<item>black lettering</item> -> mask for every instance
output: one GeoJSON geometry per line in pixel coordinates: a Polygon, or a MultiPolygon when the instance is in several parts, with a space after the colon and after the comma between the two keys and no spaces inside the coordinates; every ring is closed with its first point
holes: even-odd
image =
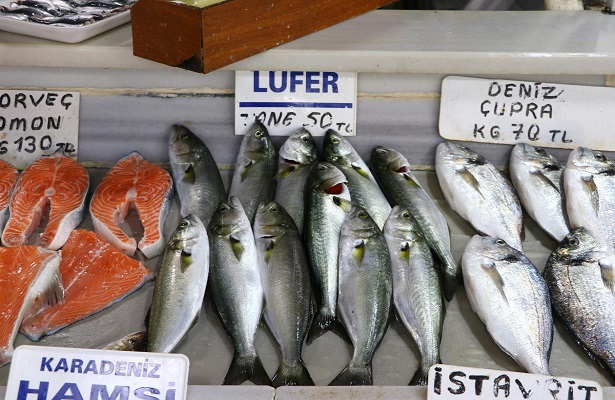
{"type": "Polygon", "coordinates": [[[510,379],[508,375],[504,374],[499,376],[494,380],[494,397],[498,397],[499,395],[500,390],[504,390],[504,397],[506,398],[509,396],[510,392],[510,379]]]}
{"type": "Polygon", "coordinates": [[[4,92],[1,96],[0,94],[0,108],[7,108],[10,106],[11,102],[11,100],[9,94],[5,93],[4,92]]]}
{"type": "Polygon", "coordinates": [[[69,93],[70,94],[67,94],[63,95],[60,101],[61,105],[64,106],[65,110],[68,110],[72,104],[73,103],[67,100],[68,99],[73,97],[73,95],[69,93]]]}
{"type": "Polygon", "coordinates": [[[58,95],[55,93],[48,93],[47,95],[45,104],[48,106],[54,106],[56,100],[58,95]]]}
{"type": "Polygon", "coordinates": [[[48,117],[47,125],[47,129],[49,130],[56,129],[54,130],[59,130],[61,125],[61,116],[57,116],[57,121],[54,121],[53,117],[48,117]]]}
{"type": "Polygon", "coordinates": [[[516,85],[511,83],[509,83],[505,85],[504,97],[512,97],[512,92],[516,85]]]}
{"type": "Polygon", "coordinates": [[[442,376],[441,371],[442,371],[441,367],[435,367],[434,382],[434,391],[437,395],[441,394],[441,380],[442,376]]]}
{"type": "Polygon", "coordinates": [[[14,106],[16,109],[19,103],[20,104],[24,107],[22,108],[26,109],[27,108],[25,100],[26,100],[27,96],[23,93],[18,93],[15,95],[14,106]]]}
{"type": "Polygon", "coordinates": [[[490,134],[492,139],[499,139],[500,135],[500,128],[497,124],[490,129],[490,134]]]}
{"type": "Polygon", "coordinates": [[[515,382],[519,388],[524,399],[528,399],[530,396],[532,392],[531,390],[526,390],[523,385],[519,379],[515,379],[515,382]]]}
{"type": "Polygon", "coordinates": [[[492,97],[495,97],[501,92],[501,88],[500,84],[496,82],[492,82],[488,90],[488,95],[492,97]]]}
{"type": "Polygon", "coordinates": [[[320,123],[320,127],[323,129],[329,128],[333,123],[332,113],[327,112],[322,115],[320,123]],[[328,119],[328,120],[326,123],[325,120],[328,119]]]}
{"type": "Polygon", "coordinates": [[[277,126],[282,120],[282,112],[279,113],[279,117],[278,119],[278,114],[274,112],[271,112],[269,116],[268,126],[277,126]]]}
{"type": "Polygon", "coordinates": [[[453,394],[458,395],[456,394],[461,394],[465,392],[465,387],[464,383],[460,380],[455,378],[460,377],[464,377],[467,375],[466,374],[460,371],[455,371],[451,373],[450,372],[449,378],[450,382],[455,384],[459,387],[455,389],[448,388],[448,391],[453,394]]]}
{"type": "MultiPolygon", "coordinates": [[[[33,136],[27,136],[23,139],[27,142],[26,144],[27,146],[23,149],[28,153],[34,153],[36,150],[36,138],[33,136]]],[[[65,359],[63,358],[62,358],[56,367],[56,371],[61,366],[65,371],[66,373],[68,370],[68,366],[65,359]]]]}
{"type": "Polygon", "coordinates": [[[586,392],[585,396],[585,400],[590,400],[591,398],[591,392],[596,392],[597,390],[597,388],[592,386],[588,386],[580,385],[578,387],[579,390],[585,390],[586,392]]]}
{"type": "Polygon", "coordinates": [[[541,83],[534,83],[534,98],[537,99],[539,98],[539,91],[541,83]]]}
{"type": "Polygon", "coordinates": [[[481,112],[485,117],[489,114],[490,110],[485,106],[488,106],[492,103],[488,100],[486,100],[481,103],[481,112]]]}
{"type": "Polygon", "coordinates": [[[30,388],[29,385],[30,381],[21,380],[19,386],[17,400],[26,400],[29,394],[34,394],[37,396],[37,400],[46,400],[47,398],[48,390],[49,386],[49,382],[41,381],[38,389],[34,388],[30,388]]]}
{"type": "Polygon", "coordinates": [[[546,383],[545,387],[547,387],[547,385],[549,382],[555,384],[555,388],[550,388],[548,389],[552,396],[554,400],[557,400],[557,395],[559,394],[560,390],[562,387],[561,383],[557,380],[553,378],[550,378],[546,383]]]}
{"type": "Polygon", "coordinates": [[[506,107],[506,103],[502,103],[502,104],[499,115],[497,110],[498,108],[498,102],[496,102],[494,108],[494,115],[503,116],[505,113],[506,107]]]}
{"type": "Polygon", "coordinates": [[[537,104],[533,103],[529,103],[526,108],[526,117],[529,117],[531,113],[534,119],[536,119],[538,118],[535,112],[536,111],[538,107],[537,104]]]}
{"type": "Polygon", "coordinates": [[[14,118],[10,121],[9,130],[22,130],[25,132],[27,127],[27,123],[25,118],[14,118]]]}
{"type": "Polygon", "coordinates": [[[4,140],[0,142],[0,154],[6,154],[8,151],[8,149],[6,145],[8,144],[8,141],[4,140]]]}
{"type": "Polygon", "coordinates": [[[31,101],[34,106],[37,107],[43,100],[45,96],[44,94],[41,94],[38,100],[35,100],[34,96],[33,95],[29,95],[31,101]]]}
{"type": "Polygon", "coordinates": [[[541,107],[541,112],[540,114],[541,118],[545,118],[545,116],[548,116],[550,120],[551,119],[552,119],[553,110],[551,104],[546,104],[541,107]]]}
{"type": "Polygon", "coordinates": [[[557,99],[564,91],[564,89],[560,90],[557,94],[552,94],[557,88],[554,86],[549,86],[545,87],[542,88],[546,92],[542,95],[544,99],[557,99]]]}
{"type": "Polygon", "coordinates": [[[523,106],[521,102],[516,102],[511,104],[510,116],[514,116],[512,115],[516,113],[522,112],[523,108],[523,106]]]}
{"type": "Polygon", "coordinates": [[[257,115],[255,115],[255,119],[264,124],[265,124],[266,116],[266,112],[262,111],[264,112],[261,112],[257,115]]]}
{"type": "Polygon", "coordinates": [[[0,116],[0,130],[4,130],[6,126],[6,119],[4,117],[0,116]]]}
{"type": "Polygon", "coordinates": [[[573,386],[575,382],[574,381],[570,381],[568,382],[570,385],[568,389],[568,395],[567,400],[574,400],[574,386],[573,386]]]}
{"type": "Polygon", "coordinates": [[[483,375],[471,375],[467,377],[469,378],[467,379],[474,380],[475,382],[475,395],[479,397],[482,393],[483,381],[489,379],[489,376],[483,375]]]}
{"type": "Polygon", "coordinates": [[[485,125],[483,125],[479,128],[477,124],[474,125],[474,130],[473,135],[476,139],[478,133],[479,134],[480,134],[482,138],[485,138],[483,130],[485,127],[485,125]]]}
{"type": "Polygon", "coordinates": [[[40,116],[38,116],[33,119],[31,123],[31,128],[33,131],[37,131],[42,129],[44,122],[43,118],[40,116]]]}
{"type": "Polygon", "coordinates": [[[244,118],[244,126],[247,126],[247,123],[246,122],[249,116],[250,115],[246,113],[244,114],[240,114],[240,117],[244,118]]]}
{"type": "Polygon", "coordinates": [[[539,140],[539,132],[540,130],[538,125],[537,124],[533,124],[529,127],[528,132],[528,139],[531,141],[535,141],[539,140]]]}
{"type": "Polygon", "coordinates": [[[318,124],[318,120],[317,117],[321,114],[318,112],[312,112],[306,117],[312,121],[310,124],[304,124],[304,126],[315,126],[318,124]]]}
{"type": "Polygon", "coordinates": [[[46,135],[41,138],[39,146],[41,150],[45,151],[51,149],[52,145],[52,140],[51,136],[47,135],[46,135]]]}
{"type": "Polygon", "coordinates": [[[531,97],[531,85],[527,85],[523,83],[521,83],[519,87],[519,97],[522,98],[526,98],[531,97]]]}
{"type": "Polygon", "coordinates": [[[561,132],[560,130],[551,130],[548,132],[552,134],[552,142],[555,142],[555,138],[557,134],[561,132]]]}
{"type": "Polygon", "coordinates": [[[284,126],[289,126],[292,124],[292,120],[295,115],[296,117],[296,113],[291,111],[287,113],[283,121],[282,122],[284,126]]]}
{"type": "Polygon", "coordinates": [[[65,154],[69,154],[75,152],[75,146],[71,143],[65,143],[64,148],[64,150],[63,150],[65,154]]]}
{"type": "Polygon", "coordinates": [[[567,132],[565,131],[563,131],[562,142],[565,143],[572,143],[572,140],[570,139],[566,139],[566,136],[567,132]]]}
{"type": "Polygon", "coordinates": [[[510,124],[514,127],[518,127],[518,129],[514,130],[513,129],[513,133],[515,134],[515,140],[519,140],[520,137],[523,132],[523,124],[519,124],[513,123],[514,124],[510,124]]]}

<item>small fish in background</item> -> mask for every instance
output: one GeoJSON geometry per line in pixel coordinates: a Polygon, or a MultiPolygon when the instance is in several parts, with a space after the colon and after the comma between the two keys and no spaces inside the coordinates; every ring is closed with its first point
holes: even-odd
{"type": "Polygon", "coordinates": [[[114,342],[110,343],[103,348],[104,350],[125,351],[130,351],[141,352],[146,350],[147,344],[147,332],[134,332],[123,337],[114,342]]]}
{"type": "Polygon", "coordinates": [[[377,182],[366,164],[347,139],[335,131],[330,129],[325,133],[324,148],[324,153],[326,161],[334,165],[342,171],[346,177],[348,182],[348,186],[353,203],[363,208],[373,219],[381,230],[391,210],[389,203],[379,187],[377,182]]]}
{"type": "Polygon", "coordinates": [[[222,384],[238,385],[249,379],[256,384],[273,385],[264,368],[254,346],[254,338],[263,312],[264,294],[258,267],[256,246],[252,229],[241,204],[237,198],[231,197],[228,202],[222,202],[214,213],[208,228],[210,243],[210,280],[214,303],[226,331],[233,341],[235,349],[232,362],[222,384]]]}
{"type": "Polygon", "coordinates": [[[313,168],[317,162],[317,150],[312,136],[308,130],[301,128],[291,134],[279,150],[278,163],[278,171],[275,179],[277,183],[276,188],[275,201],[283,207],[293,219],[297,226],[299,233],[303,236],[304,214],[305,204],[304,195],[308,178],[313,168]]]}
{"type": "Polygon", "coordinates": [[[374,354],[388,327],[393,287],[390,256],[382,231],[366,211],[354,205],[342,226],[340,242],[339,269],[338,312],[354,347],[353,355],[349,363],[329,385],[334,386],[361,385],[373,385],[372,362],[374,354]]]}
{"type": "Polygon", "coordinates": [[[533,220],[537,222],[540,227],[552,237],[559,242],[569,233],[570,229],[566,212],[563,179],[564,166],[552,155],[547,152],[542,148],[523,143],[519,143],[514,146],[511,153],[509,165],[511,180],[515,189],[524,208],[533,220]]]}
{"type": "Polygon", "coordinates": [[[169,155],[171,170],[176,190],[180,200],[182,217],[193,214],[200,218],[204,225],[208,225],[211,217],[220,203],[226,199],[226,191],[217,165],[208,147],[189,129],[181,125],[174,125],[169,136],[169,155]]]}
{"type": "Polygon", "coordinates": [[[422,187],[412,172],[408,160],[396,150],[378,146],[372,150],[371,161],[375,175],[392,204],[398,205],[410,212],[418,225],[428,246],[432,249],[440,262],[444,286],[444,296],[448,301],[452,300],[456,289],[461,283],[461,270],[454,258],[451,251],[450,229],[444,216],[431,198],[422,187]]]}
{"type": "Polygon", "coordinates": [[[450,142],[444,142],[437,145],[435,160],[436,173],[440,187],[449,206],[472,225],[479,233],[502,239],[515,249],[522,251],[522,243],[524,239],[524,231],[522,209],[518,198],[511,184],[495,166],[478,154],[466,147],[450,142]]]}
{"type": "Polygon", "coordinates": [[[417,222],[410,212],[398,206],[394,206],[384,228],[384,236],[390,253],[392,270],[393,286],[393,303],[399,319],[418,347],[421,357],[418,368],[410,381],[410,385],[427,385],[428,374],[431,366],[440,363],[440,346],[445,309],[442,300],[442,290],[439,278],[430,249],[417,222]]]}
{"type": "Polygon", "coordinates": [[[612,258],[588,230],[581,227],[570,232],[548,259],[543,274],[549,289],[553,308],[574,338],[587,353],[613,377],[615,377],[615,308],[614,279],[612,258]]]}
{"type": "Polygon", "coordinates": [[[10,3],[8,7],[0,6],[0,16],[13,19],[48,25],[69,26],[85,26],[117,14],[121,12],[129,10],[135,0],[94,0],[84,1],[62,0],[18,0],[10,3]]]}
{"type": "Polygon", "coordinates": [[[266,325],[279,346],[282,356],[282,361],[272,381],[274,387],[284,386],[315,385],[302,359],[302,349],[312,316],[312,300],[310,276],[307,256],[295,224],[285,210],[275,202],[260,204],[256,213],[253,228],[257,250],[260,275],[265,295],[265,308],[264,317],[266,325]]]}
{"type": "Polygon", "coordinates": [[[508,244],[502,239],[485,236],[475,235],[468,243],[462,258],[462,268],[467,296],[473,310],[485,324],[490,335],[502,350],[510,356],[529,373],[550,375],[549,360],[553,335],[553,323],[549,291],[546,284],[539,271],[523,253],[508,244]]]}
{"type": "Polygon", "coordinates": [[[153,298],[150,310],[147,351],[165,353],[172,352],[195,324],[202,306],[209,272],[209,242],[207,232],[199,218],[193,215],[189,215],[182,219],[166,244],[155,284],[153,298]]]}
{"type": "Polygon", "coordinates": [[[273,200],[275,195],[275,187],[276,183],[274,179],[277,167],[277,154],[267,130],[259,121],[255,121],[253,125],[249,128],[241,144],[236,161],[230,189],[228,193],[229,197],[233,196],[239,199],[250,221],[254,222],[254,216],[259,205],[273,200]]]}

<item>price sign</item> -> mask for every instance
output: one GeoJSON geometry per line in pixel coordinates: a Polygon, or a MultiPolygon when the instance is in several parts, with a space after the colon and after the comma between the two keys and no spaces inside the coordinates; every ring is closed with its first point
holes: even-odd
{"type": "Polygon", "coordinates": [[[333,129],[344,135],[354,135],[356,120],[356,73],[304,71],[236,71],[235,113],[235,133],[239,135],[244,134],[252,123],[257,120],[264,124],[271,135],[288,135],[300,128],[305,128],[315,136],[323,136],[328,129],[333,129]]]}
{"type": "Polygon", "coordinates": [[[66,155],[73,157],[77,157],[79,118],[80,94],[76,92],[0,90],[0,159],[8,162],[18,168],[24,168],[30,163],[41,156],[53,154],[57,149],[63,149],[66,155]]]}
{"type": "Polygon", "coordinates": [[[446,139],[489,143],[512,144],[525,142],[544,147],[573,148],[583,146],[598,150],[615,150],[615,142],[612,138],[612,128],[615,124],[615,88],[583,86],[533,82],[455,77],[448,77],[443,80],[439,125],[440,135],[446,139]]]}
{"type": "Polygon", "coordinates": [[[86,349],[58,348],[35,346],[20,346],[14,352],[5,396],[5,400],[26,400],[81,399],[100,400],[108,399],[121,400],[142,399],[140,400],[186,400],[189,361],[186,356],[179,354],[144,353],[86,349]]]}

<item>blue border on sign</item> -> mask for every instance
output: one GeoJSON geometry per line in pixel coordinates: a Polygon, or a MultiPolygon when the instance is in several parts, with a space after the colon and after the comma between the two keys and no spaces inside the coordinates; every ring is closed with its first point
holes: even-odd
{"type": "Polygon", "coordinates": [[[288,107],[311,108],[352,108],[352,103],[331,103],[309,102],[239,102],[239,107],[288,107]]]}

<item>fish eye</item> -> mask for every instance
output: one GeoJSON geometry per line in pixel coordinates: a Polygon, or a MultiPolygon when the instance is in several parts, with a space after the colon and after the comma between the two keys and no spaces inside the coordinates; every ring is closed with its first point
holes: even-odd
{"type": "Polygon", "coordinates": [[[229,211],[229,207],[226,205],[225,205],[221,207],[220,210],[221,213],[225,213],[229,211]]]}
{"type": "Polygon", "coordinates": [[[278,209],[277,206],[273,205],[268,209],[272,212],[277,212],[278,209]]]}
{"type": "Polygon", "coordinates": [[[304,143],[308,143],[309,141],[309,137],[306,135],[302,136],[301,139],[302,139],[304,143]]]}
{"type": "Polygon", "coordinates": [[[577,247],[579,244],[579,239],[575,237],[569,237],[567,240],[567,245],[570,247],[577,247]]]}
{"type": "Polygon", "coordinates": [[[367,212],[363,211],[362,211],[358,213],[358,217],[361,219],[364,219],[368,217],[368,216],[367,212]]]}
{"type": "Polygon", "coordinates": [[[377,151],[378,154],[383,155],[387,153],[387,149],[381,148],[380,147],[377,151]]]}
{"type": "Polygon", "coordinates": [[[187,220],[183,220],[179,225],[180,228],[184,228],[188,227],[189,223],[187,220]]]}
{"type": "Polygon", "coordinates": [[[322,164],[319,164],[318,166],[318,170],[323,171],[327,169],[327,166],[322,164]]]}
{"type": "Polygon", "coordinates": [[[546,151],[542,148],[540,147],[536,147],[535,151],[537,151],[535,152],[541,155],[546,155],[546,151]]]}
{"type": "Polygon", "coordinates": [[[603,153],[599,152],[595,152],[594,157],[596,160],[600,161],[604,161],[606,160],[606,156],[603,153]]]}
{"type": "Polygon", "coordinates": [[[505,241],[501,239],[498,239],[494,242],[498,245],[505,245],[506,243],[505,241]]]}
{"type": "Polygon", "coordinates": [[[260,130],[258,130],[254,133],[254,137],[258,139],[260,139],[262,136],[263,138],[264,132],[260,130]]]}
{"type": "Polygon", "coordinates": [[[404,211],[401,215],[404,219],[405,217],[405,219],[410,218],[410,213],[408,211],[404,211]]]}
{"type": "Polygon", "coordinates": [[[338,145],[340,142],[340,140],[336,137],[331,137],[331,143],[335,145],[338,145]]]}
{"type": "Polygon", "coordinates": [[[183,140],[187,140],[189,137],[188,133],[184,131],[180,134],[180,138],[183,140]]]}

